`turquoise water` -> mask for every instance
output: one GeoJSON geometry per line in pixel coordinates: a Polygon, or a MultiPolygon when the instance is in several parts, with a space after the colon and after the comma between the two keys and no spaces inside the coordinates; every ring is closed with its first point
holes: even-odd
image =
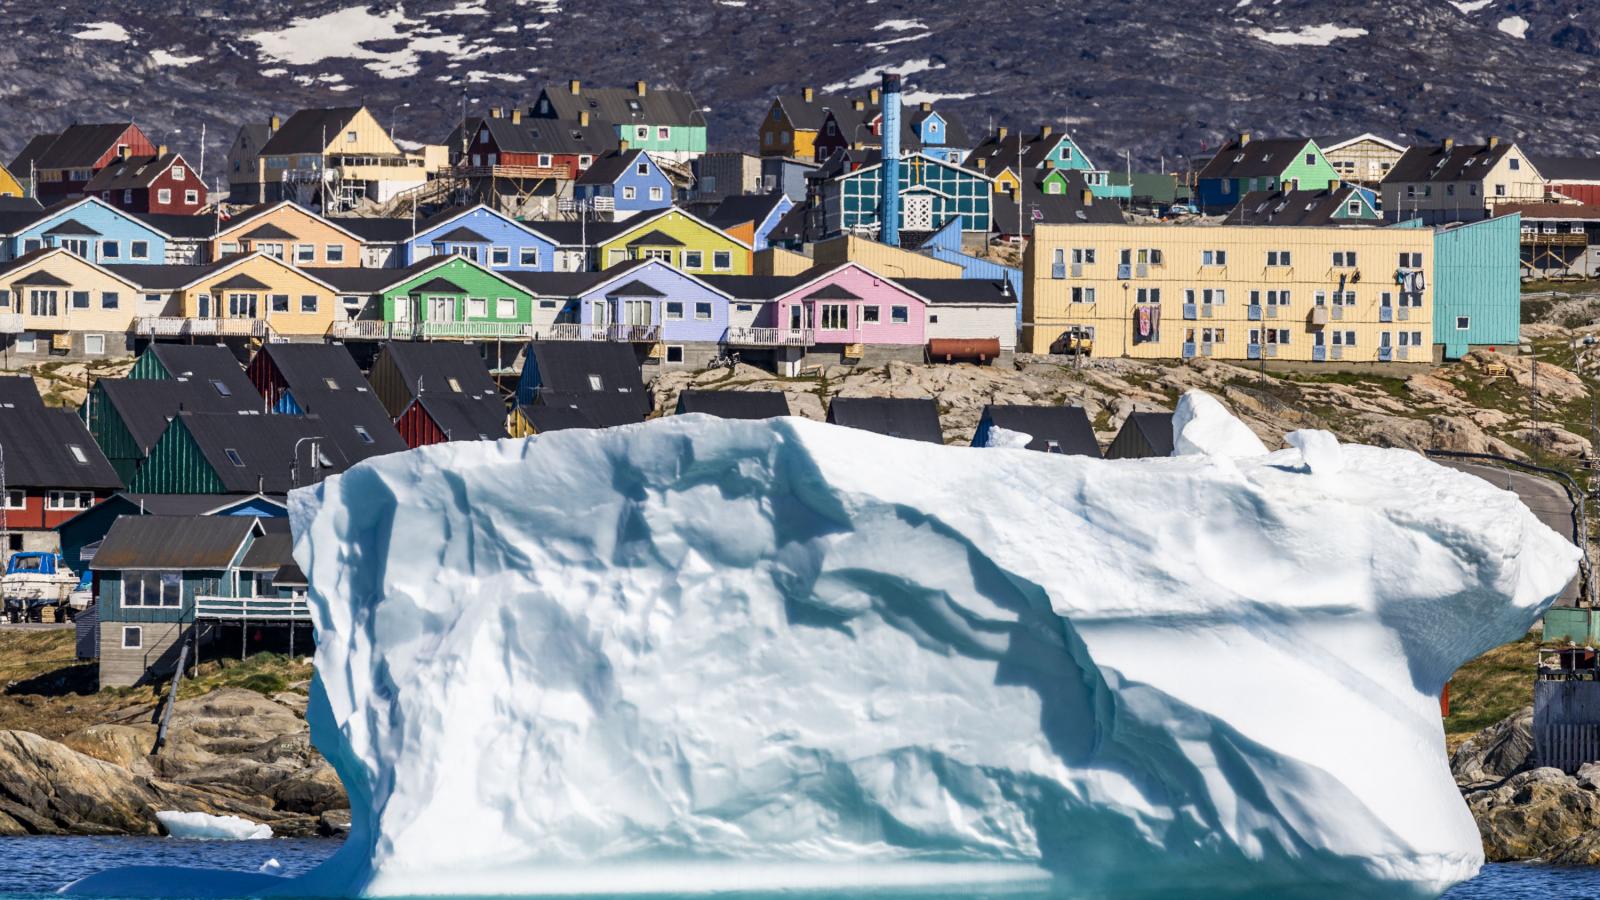
{"type": "MultiPolygon", "coordinates": [[[[228,842],[181,841],[162,838],[93,837],[0,838],[0,900],[49,897],[59,886],[80,877],[107,869],[133,865],[188,866],[255,871],[270,858],[278,860],[283,874],[296,874],[312,868],[339,848],[339,842],[317,839],[228,842]]],[[[1491,865],[1476,879],[1447,893],[1450,900],[1600,900],[1600,869],[1566,869],[1527,865],[1491,865]]],[[[918,893],[919,900],[939,900],[938,894],[918,893]]],[[[784,900],[804,900],[793,894],[783,894],[784,900]]],[[[966,900],[978,895],[960,894],[966,900]]]]}

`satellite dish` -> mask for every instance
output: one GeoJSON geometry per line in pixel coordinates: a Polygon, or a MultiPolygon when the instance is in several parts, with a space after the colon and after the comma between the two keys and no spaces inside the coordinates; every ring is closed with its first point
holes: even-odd
{"type": "Polygon", "coordinates": [[[1425,288],[1425,280],[1423,272],[1419,270],[1411,271],[1407,276],[1407,288],[1411,293],[1418,294],[1422,293],[1425,288]]]}

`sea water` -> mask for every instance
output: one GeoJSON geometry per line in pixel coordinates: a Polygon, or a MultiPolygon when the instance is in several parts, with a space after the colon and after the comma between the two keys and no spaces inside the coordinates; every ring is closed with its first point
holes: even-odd
{"type": "MultiPolygon", "coordinates": [[[[44,900],[65,883],[101,870],[136,865],[167,865],[257,871],[270,860],[277,860],[280,874],[295,875],[316,866],[339,848],[339,841],[315,839],[279,839],[267,841],[191,841],[152,837],[29,837],[0,839],[0,900],[44,900]]],[[[1523,864],[1491,864],[1476,878],[1444,895],[1449,900],[1600,900],[1600,869],[1561,868],[1523,864]]],[[[948,894],[918,891],[916,900],[968,900],[981,895],[966,891],[948,894]]],[[[780,900],[806,900],[802,895],[785,892],[780,900]]],[[[1006,891],[1007,900],[1027,896],[1006,891]]],[[[828,900],[837,900],[845,895],[832,892],[828,900]]],[[[761,900],[753,896],[739,900],[761,900]]]]}

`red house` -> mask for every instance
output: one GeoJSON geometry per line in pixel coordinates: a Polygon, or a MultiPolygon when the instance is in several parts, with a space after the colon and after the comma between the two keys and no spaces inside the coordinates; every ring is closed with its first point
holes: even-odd
{"type": "Polygon", "coordinates": [[[614,128],[591,120],[587,112],[582,112],[576,121],[525,117],[521,109],[505,110],[495,106],[488,117],[467,120],[465,130],[458,126],[447,143],[453,164],[466,170],[467,174],[511,178],[550,178],[572,181],[598,157],[620,146],[614,128]]]}
{"type": "MultiPolygon", "coordinates": [[[[35,177],[35,195],[46,206],[57,200],[83,196],[87,185],[98,172],[115,162],[138,156],[156,156],[157,148],[134,123],[112,123],[108,124],[73,125],[56,135],[31,161],[35,177]]],[[[42,135],[33,140],[42,143],[42,135]]]]}
{"type": "Polygon", "coordinates": [[[200,174],[194,171],[181,154],[167,152],[162,148],[155,156],[136,156],[114,162],[97,173],[85,187],[85,193],[98,197],[111,205],[128,212],[141,213],[187,215],[196,215],[206,205],[206,191],[200,174]]]}
{"type": "Polygon", "coordinates": [[[4,466],[4,491],[0,495],[0,554],[7,558],[17,550],[59,552],[59,536],[55,530],[62,523],[122,489],[122,482],[80,418],[70,410],[44,407],[31,378],[0,377],[0,457],[4,466]]]}
{"type": "Polygon", "coordinates": [[[495,440],[507,436],[505,405],[496,391],[493,395],[458,393],[442,390],[419,393],[394,424],[409,448],[413,448],[451,441],[476,440],[495,440]]]}

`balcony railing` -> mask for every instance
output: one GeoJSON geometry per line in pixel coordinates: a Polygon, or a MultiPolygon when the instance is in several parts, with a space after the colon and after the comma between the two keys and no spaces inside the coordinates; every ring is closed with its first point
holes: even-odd
{"type": "Polygon", "coordinates": [[[480,165],[478,166],[456,166],[455,171],[456,176],[467,178],[488,177],[522,179],[565,179],[567,175],[567,168],[554,166],[496,165],[492,166],[480,165]]]}
{"type": "Polygon", "coordinates": [[[394,323],[372,320],[352,320],[333,323],[329,332],[333,337],[366,340],[385,340],[394,336],[392,326],[396,324],[409,324],[407,323],[394,323]]]}
{"type": "Polygon", "coordinates": [[[306,598],[237,598],[206,596],[197,596],[196,601],[196,615],[200,617],[226,619],[308,621],[312,618],[306,598]]]}
{"type": "Polygon", "coordinates": [[[268,337],[271,333],[271,329],[266,320],[242,318],[199,318],[156,316],[136,318],[135,330],[138,334],[153,337],[224,336],[268,337]]]}
{"type": "Polygon", "coordinates": [[[1581,232],[1576,233],[1570,232],[1547,233],[1541,232],[1523,232],[1521,236],[1521,243],[1528,244],[1564,246],[1586,246],[1588,242],[1588,234],[1581,232]]]}
{"type": "Polygon", "coordinates": [[[525,339],[533,336],[534,327],[527,323],[505,322],[451,322],[425,321],[420,323],[394,323],[398,325],[409,324],[408,331],[425,338],[500,339],[525,339]]]}
{"type": "Polygon", "coordinates": [[[576,324],[557,324],[541,337],[554,340],[595,341],[652,343],[660,339],[660,327],[655,325],[612,324],[608,325],[576,324]]]}
{"type": "Polygon", "coordinates": [[[9,313],[7,314],[0,314],[0,334],[13,334],[20,333],[24,330],[22,314],[9,313]]]}
{"type": "Polygon", "coordinates": [[[757,327],[733,327],[728,330],[726,344],[741,346],[809,346],[815,343],[813,332],[809,329],[757,327]]]}

